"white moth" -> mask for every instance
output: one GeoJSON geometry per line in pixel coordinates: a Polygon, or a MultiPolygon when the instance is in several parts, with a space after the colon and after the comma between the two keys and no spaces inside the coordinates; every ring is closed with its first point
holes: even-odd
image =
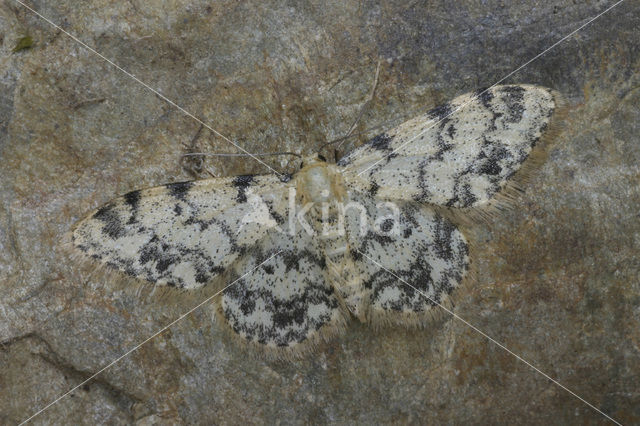
{"type": "Polygon", "coordinates": [[[71,235],[74,250],[141,280],[191,290],[210,284],[229,282],[256,268],[222,293],[218,313],[236,335],[278,354],[296,353],[343,329],[347,319],[354,317],[369,323],[423,324],[469,274],[469,244],[455,223],[455,209],[476,209],[491,204],[535,148],[561,102],[558,94],[546,88],[528,85],[505,85],[457,98],[372,139],[333,165],[314,155],[305,159],[303,167],[292,176],[250,175],[176,183],[129,193],[102,206],[77,224],[71,235]],[[399,277],[429,297],[425,297],[400,281],[399,277]],[[273,252],[279,255],[261,265],[273,252]],[[227,280],[213,279],[222,274],[227,280]]]}

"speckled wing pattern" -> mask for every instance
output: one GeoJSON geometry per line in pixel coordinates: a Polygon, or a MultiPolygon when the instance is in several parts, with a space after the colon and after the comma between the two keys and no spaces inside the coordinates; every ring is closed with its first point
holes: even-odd
{"type": "Polygon", "coordinates": [[[491,202],[527,159],[548,125],[559,103],[559,94],[545,88],[527,85],[505,85],[462,96],[378,136],[348,154],[335,165],[317,164],[292,176],[240,176],[171,184],[129,193],[102,206],[79,222],[70,234],[75,251],[143,281],[187,289],[204,287],[218,275],[235,284],[226,289],[218,303],[218,314],[235,336],[281,355],[295,353],[340,330],[350,314],[373,323],[425,324],[437,305],[445,302],[470,272],[469,243],[448,214],[452,208],[480,207],[491,202]],[[343,201],[363,206],[370,227],[362,232],[362,210],[344,209],[344,236],[318,238],[298,227],[294,235],[281,229],[295,217],[291,209],[299,210],[302,198],[287,198],[295,188],[321,198],[326,176],[333,176],[340,175],[330,185],[343,201]],[[393,201],[397,215],[386,216],[379,203],[393,201]]]}
{"type": "MultiPolygon", "coordinates": [[[[548,126],[560,100],[557,93],[544,87],[525,85],[505,85],[460,96],[455,99],[374,138],[341,159],[337,164],[343,167],[342,174],[353,198],[366,205],[366,199],[393,200],[400,209],[400,224],[386,223],[390,229],[395,225],[396,234],[387,236],[375,231],[359,237],[353,224],[350,232],[351,255],[361,275],[363,293],[368,299],[368,320],[374,323],[420,324],[430,317],[436,304],[447,302],[453,290],[461,284],[469,269],[469,246],[464,236],[453,223],[429,206],[462,208],[477,207],[489,203],[523,164],[548,126]]],[[[369,215],[375,211],[369,203],[369,215]]]]}
{"type": "Polygon", "coordinates": [[[285,205],[286,188],[279,178],[273,175],[259,176],[240,176],[170,184],[144,190],[133,191],[104,205],[79,222],[71,234],[73,244],[77,250],[133,277],[153,283],[192,289],[204,286],[215,276],[221,274],[234,260],[268,232],[269,228],[256,222],[242,223],[242,219],[256,207],[246,197],[259,196],[272,217],[280,218],[286,213],[277,210],[285,205]]]}
{"type": "Polygon", "coordinates": [[[359,219],[355,211],[347,210],[345,217],[345,224],[354,263],[362,283],[362,292],[368,299],[367,319],[375,324],[396,323],[406,325],[420,325],[432,315],[432,309],[439,304],[446,304],[451,293],[461,282],[469,269],[469,253],[467,241],[453,223],[435,211],[415,203],[405,202],[396,203],[398,218],[392,218],[385,209],[375,205],[374,199],[362,194],[352,194],[352,200],[366,207],[371,222],[377,225],[363,234],[359,226],[359,219]]]}
{"type": "Polygon", "coordinates": [[[340,160],[337,165],[344,166],[345,180],[355,189],[383,199],[404,199],[457,208],[475,207],[487,203],[507,182],[527,158],[549,124],[552,115],[558,105],[558,94],[544,87],[528,85],[505,85],[463,95],[372,139],[340,160]]]}
{"type": "Polygon", "coordinates": [[[314,343],[335,333],[344,328],[345,313],[328,276],[325,259],[315,239],[299,228],[295,236],[277,232],[271,232],[235,265],[228,281],[232,282],[241,277],[237,282],[223,293],[220,304],[219,313],[238,336],[251,342],[262,345],[267,349],[290,348],[306,342],[305,348],[312,348],[308,343],[314,343]],[[277,256],[262,265],[263,260],[278,252],[277,256]],[[249,275],[245,272],[254,270],[249,275]]]}

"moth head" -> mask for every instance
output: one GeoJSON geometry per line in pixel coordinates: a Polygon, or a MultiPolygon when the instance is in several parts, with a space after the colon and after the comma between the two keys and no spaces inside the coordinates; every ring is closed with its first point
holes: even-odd
{"type": "Polygon", "coordinates": [[[303,166],[296,176],[298,192],[305,202],[324,203],[333,200],[339,201],[343,199],[344,187],[340,173],[337,171],[335,165],[327,163],[321,156],[315,155],[304,158],[303,166]]]}

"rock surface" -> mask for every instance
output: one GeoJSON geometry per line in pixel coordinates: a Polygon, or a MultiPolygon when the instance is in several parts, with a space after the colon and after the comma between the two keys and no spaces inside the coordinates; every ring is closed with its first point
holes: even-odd
{"type": "MultiPolygon", "coordinates": [[[[110,60],[252,152],[289,151],[309,153],[347,132],[372,87],[377,60],[382,63],[376,96],[358,124],[357,133],[375,126],[389,127],[457,95],[495,83],[614,3],[610,1],[470,2],[250,2],[160,1],[46,2],[38,0],[27,4],[110,60]]],[[[211,152],[235,152],[231,145],[203,129],[196,121],[13,0],[0,4],[0,419],[1,424],[18,424],[194,306],[199,299],[171,292],[151,295],[86,273],[56,249],[62,235],[87,211],[129,190],[195,177],[179,163],[188,146],[211,152]],[[30,47],[15,49],[26,35],[33,39],[30,47]]],[[[456,294],[456,313],[624,425],[640,422],[640,15],[640,1],[627,0],[504,81],[541,84],[562,91],[569,103],[568,118],[546,162],[532,177],[513,209],[476,226],[478,282],[456,294]]],[[[305,360],[274,362],[251,358],[222,332],[206,306],[194,312],[33,419],[36,424],[309,423],[436,423],[605,423],[608,419],[448,314],[424,330],[372,330],[353,321],[345,335],[305,360]]],[[[204,165],[217,176],[267,171],[250,158],[209,158],[204,165]]],[[[289,156],[266,159],[277,170],[294,170],[296,163],[289,156]]],[[[345,152],[375,133],[370,131],[344,145],[345,152]]]]}

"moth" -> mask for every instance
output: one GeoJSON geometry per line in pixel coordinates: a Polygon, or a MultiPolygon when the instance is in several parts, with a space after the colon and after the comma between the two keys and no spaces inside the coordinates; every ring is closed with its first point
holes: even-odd
{"type": "Polygon", "coordinates": [[[532,154],[562,103],[558,92],[535,85],[505,85],[463,95],[377,136],[332,164],[317,154],[306,157],[300,170],[292,175],[246,175],[176,183],[130,192],[105,204],[77,223],[71,234],[73,250],[142,281],[189,290],[233,282],[216,301],[219,316],[231,332],[245,342],[279,355],[299,354],[345,329],[350,318],[373,324],[424,325],[433,314],[470,275],[470,245],[455,220],[470,211],[496,206],[508,186],[515,185],[514,176],[532,154]]]}

